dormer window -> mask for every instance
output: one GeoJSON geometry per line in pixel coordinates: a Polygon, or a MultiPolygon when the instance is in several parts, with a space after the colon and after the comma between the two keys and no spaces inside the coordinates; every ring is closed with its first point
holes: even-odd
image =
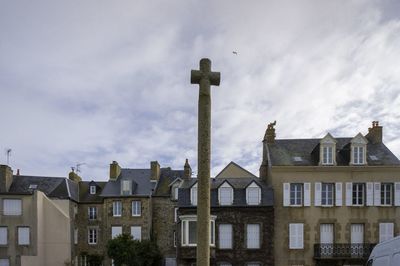
{"type": "Polygon", "coordinates": [[[221,205],[232,205],[233,201],[233,190],[229,183],[225,182],[219,187],[218,191],[219,203],[221,205]]]}
{"type": "Polygon", "coordinates": [[[196,206],[197,206],[197,183],[194,185],[193,185],[190,191],[190,193],[191,205],[196,206]]]}
{"type": "Polygon", "coordinates": [[[121,194],[124,195],[130,195],[132,194],[132,190],[131,181],[129,180],[122,180],[121,187],[122,185],[121,190],[121,194]]]}
{"type": "Polygon", "coordinates": [[[91,185],[90,188],[90,194],[93,194],[91,195],[96,194],[96,186],[95,185],[91,185]]]}
{"type": "Polygon", "coordinates": [[[365,165],[366,163],[366,149],[368,141],[367,140],[361,133],[360,133],[351,140],[351,152],[350,165],[365,165]]]}
{"type": "Polygon", "coordinates": [[[247,204],[250,205],[259,205],[261,202],[261,188],[254,182],[252,182],[246,189],[246,196],[247,204]]]}
{"type": "Polygon", "coordinates": [[[336,143],[337,141],[333,138],[331,134],[328,133],[320,142],[320,165],[336,165],[336,143]]]}

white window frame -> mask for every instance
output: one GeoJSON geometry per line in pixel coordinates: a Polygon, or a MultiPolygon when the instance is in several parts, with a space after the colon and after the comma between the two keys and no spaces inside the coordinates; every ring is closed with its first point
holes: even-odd
{"type": "Polygon", "coordinates": [[[257,183],[253,182],[246,188],[246,199],[247,205],[260,205],[261,203],[261,189],[260,187],[257,183]],[[255,195],[257,195],[256,198],[257,196],[256,200],[253,200],[253,199],[255,195]]]}
{"type": "Polygon", "coordinates": [[[173,191],[174,195],[173,199],[175,200],[178,200],[179,192],[179,186],[176,186],[172,189],[174,189],[174,193],[173,191]]]}
{"type": "Polygon", "coordinates": [[[141,216],[141,201],[139,200],[133,200],[131,204],[132,205],[131,208],[132,216],[138,217],[141,216]]]}
{"type": "Polygon", "coordinates": [[[366,202],[366,184],[364,183],[352,183],[352,206],[365,206],[366,202]],[[361,192],[361,197],[360,195],[361,192]],[[361,199],[361,204],[360,202],[361,199]]]}
{"type": "Polygon", "coordinates": [[[219,224],[218,228],[219,230],[218,231],[219,249],[232,249],[233,247],[233,228],[232,224],[219,224]]]}
{"type": "Polygon", "coordinates": [[[178,207],[174,207],[174,221],[175,223],[178,222],[178,207]]]}
{"type": "Polygon", "coordinates": [[[334,146],[332,145],[323,145],[322,150],[322,165],[333,165],[334,163],[334,146]]]}
{"type": "MultiPolygon", "coordinates": [[[[197,216],[195,215],[184,215],[179,217],[181,221],[181,245],[184,246],[194,247],[197,246],[197,237],[196,239],[196,243],[189,243],[189,223],[194,222],[196,223],[196,227],[197,229],[197,216]]],[[[216,216],[212,215],[211,214],[210,225],[210,246],[214,247],[215,245],[215,222],[216,216]]],[[[196,235],[196,230],[195,230],[194,234],[196,235]]]]}
{"type": "Polygon", "coordinates": [[[30,227],[25,226],[21,226],[19,227],[18,228],[18,245],[22,245],[27,246],[25,245],[30,245],[30,227]]]}
{"type": "Polygon", "coordinates": [[[88,228],[88,244],[91,245],[96,245],[97,243],[98,233],[98,229],[96,228],[88,228]]]}
{"type": "Polygon", "coordinates": [[[353,165],[365,165],[365,145],[353,145],[352,148],[353,165]]]}
{"type": "Polygon", "coordinates": [[[0,245],[3,246],[8,245],[8,227],[4,226],[0,226],[0,245]]]}
{"type": "Polygon", "coordinates": [[[22,215],[22,199],[3,199],[3,215],[8,216],[18,216],[22,215]],[[13,209],[14,208],[16,209],[13,209]]]}
{"type": "Polygon", "coordinates": [[[132,181],[130,180],[122,180],[121,183],[121,194],[124,195],[131,195],[132,193],[132,181]]]}
{"type": "Polygon", "coordinates": [[[226,182],[225,182],[219,187],[218,192],[218,200],[220,205],[232,205],[233,203],[233,188],[226,182]]]}
{"type": "Polygon", "coordinates": [[[304,224],[302,223],[290,223],[289,226],[289,249],[304,249],[304,224]]]}
{"type": "Polygon", "coordinates": [[[190,192],[191,205],[196,206],[197,206],[198,192],[198,188],[197,183],[195,184],[191,187],[190,192]]]}
{"type": "Polygon", "coordinates": [[[322,183],[321,186],[321,206],[333,206],[335,201],[335,183],[322,183]],[[331,187],[331,191],[329,191],[328,187],[331,187]],[[331,202],[328,201],[330,200],[331,202]]]}
{"type": "Polygon", "coordinates": [[[261,245],[261,225],[259,224],[246,224],[246,248],[249,249],[260,249],[261,245]],[[250,227],[254,227],[252,228],[255,229],[256,233],[254,235],[255,238],[253,239],[250,238],[250,227]],[[251,241],[255,241],[254,243],[251,241]]]}
{"type": "Polygon", "coordinates": [[[380,205],[383,206],[392,206],[393,204],[393,183],[381,183],[380,190],[380,205]]]}
{"type": "Polygon", "coordinates": [[[122,234],[123,233],[122,230],[123,230],[122,226],[111,226],[111,239],[113,239],[117,237],[117,236],[122,234]]]}
{"type": "Polygon", "coordinates": [[[94,185],[90,185],[90,194],[93,194],[91,195],[96,194],[96,186],[94,185]]]}
{"type": "Polygon", "coordinates": [[[304,188],[304,184],[302,183],[290,183],[289,194],[289,202],[290,206],[303,206],[304,198],[304,191],[303,193],[304,188]],[[299,194],[300,192],[300,196],[299,194]]]}
{"type": "Polygon", "coordinates": [[[121,217],[122,215],[122,201],[118,200],[117,201],[113,201],[112,203],[113,215],[115,217],[121,217]]]}
{"type": "Polygon", "coordinates": [[[88,209],[88,219],[91,220],[97,220],[97,207],[95,206],[89,206],[88,209]]]}
{"type": "Polygon", "coordinates": [[[142,239],[142,227],[140,226],[131,226],[131,235],[134,240],[138,240],[141,241],[142,239]],[[136,235],[134,234],[138,233],[138,235],[136,235]]]}

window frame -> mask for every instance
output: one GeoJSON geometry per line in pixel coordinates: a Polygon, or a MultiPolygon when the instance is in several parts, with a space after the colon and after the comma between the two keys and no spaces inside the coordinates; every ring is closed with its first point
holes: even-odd
{"type": "Polygon", "coordinates": [[[234,225],[230,224],[223,223],[218,225],[218,248],[221,249],[225,250],[229,250],[233,249],[233,226],[234,225]],[[229,246],[225,246],[221,247],[221,242],[222,236],[221,231],[222,233],[221,227],[226,227],[224,226],[230,227],[230,239],[229,246]]]}
{"type": "Polygon", "coordinates": [[[259,185],[253,181],[251,184],[246,187],[246,204],[251,206],[260,205],[261,203],[261,189],[259,185]],[[250,199],[253,198],[249,196],[253,193],[256,193],[258,201],[250,201],[250,199]]]}
{"type": "Polygon", "coordinates": [[[365,206],[366,202],[366,184],[364,183],[352,183],[352,206],[365,206]],[[362,188],[360,191],[360,187],[362,188]],[[360,198],[360,194],[361,192],[361,196],[360,198]],[[362,201],[361,202],[361,203],[358,202],[362,201]],[[361,197],[361,201],[360,199],[361,197]]]}
{"type": "Polygon", "coordinates": [[[96,193],[96,186],[94,185],[90,185],[89,190],[90,190],[90,194],[93,195],[97,194],[96,193]]]}
{"type": "Polygon", "coordinates": [[[304,202],[304,183],[290,183],[289,190],[289,202],[290,206],[303,206],[304,202]],[[297,194],[300,193],[300,196],[297,194]],[[292,197],[293,196],[295,197],[292,197]]]}
{"type": "Polygon", "coordinates": [[[142,209],[141,201],[139,200],[132,200],[131,205],[131,213],[133,217],[139,217],[142,215],[142,211],[141,207],[142,209]]]}
{"type": "Polygon", "coordinates": [[[98,230],[97,228],[89,227],[88,230],[88,237],[87,241],[89,245],[96,245],[98,242],[98,230]]]}
{"type": "Polygon", "coordinates": [[[334,145],[326,145],[326,144],[322,146],[322,165],[334,165],[334,158],[333,160],[334,154],[334,145]]]}
{"type": "Polygon", "coordinates": [[[116,200],[112,202],[113,217],[121,217],[122,215],[122,201],[120,200],[116,200]]]}
{"type": "Polygon", "coordinates": [[[383,206],[393,206],[393,194],[394,187],[393,183],[381,183],[380,192],[380,205],[383,206]],[[389,203],[387,203],[388,197],[387,193],[389,193],[389,203]]]}
{"type": "Polygon", "coordinates": [[[130,227],[130,231],[132,238],[132,239],[141,241],[142,239],[142,226],[138,225],[133,225],[130,227]],[[133,229],[135,228],[139,228],[139,238],[135,238],[133,233],[133,229]]]}
{"type": "Polygon", "coordinates": [[[334,206],[335,200],[335,183],[321,183],[321,206],[334,206]],[[331,187],[332,190],[330,191],[326,189],[330,187],[331,187]],[[329,194],[331,194],[331,197],[329,197],[329,194]],[[329,200],[331,200],[331,203],[329,203],[329,200]]]}
{"type": "Polygon", "coordinates": [[[198,188],[197,183],[193,185],[190,189],[190,202],[192,206],[197,206],[198,192],[198,188]]]}
{"type": "Polygon", "coordinates": [[[92,221],[97,220],[97,206],[89,206],[88,209],[88,220],[92,221]]]}
{"type": "Polygon", "coordinates": [[[23,206],[22,199],[12,198],[4,198],[3,200],[2,198],[3,215],[6,216],[22,216],[23,212],[22,208],[23,206]],[[6,208],[6,202],[19,202],[18,207],[19,205],[19,212],[17,211],[9,210],[7,213],[6,208]]]}
{"type": "MultiPolygon", "coordinates": [[[[197,241],[196,230],[195,230],[194,234],[196,237],[195,241],[196,243],[189,243],[190,238],[189,236],[190,232],[190,228],[189,223],[191,222],[195,222],[196,224],[196,228],[197,230],[197,216],[195,215],[185,215],[178,217],[181,221],[181,246],[186,247],[196,247],[197,245],[197,241]]],[[[216,216],[211,215],[210,220],[210,247],[215,247],[215,222],[216,216]]]]}
{"type": "Polygon", "coordinates": [[[353,145],[352,150],[353,159],[352,164],[355,165],[365,165],[365,145],[353,145]]]}
{"type": "Polygon", "coordinates": [[[6,241],[2,242],[4,243],[0,242],[0,246],[7,246],[8,244],[8,227],[3,225],[1,227],[0,225],[0,230],[4,230],[5,234],[4,239],[6,241]]]}
{"type": "MultiPolygon", "coordinates": [[[[304,223],[289,223],[289,235],[288,233],[289,239],[289,250],[299,250],[304,249],[304,223]],[[302,233],[301,240],[302,240],[300,244],[299,238],[298,240],[297,238],[293,243],[292,240],[295,237],[291,235],[295,233],[295,232],[292,232],[292,227],[297,227],[295,231],[299,231],[301,227],[301,233],[302,233]]],[[[299,232],[296,232],[297,233],[296,237],[297,237],[301,236],[299,232]]]]}
{"type": "Polygon", "coordinates": [[[259,249],[261,248],[262,241],[261,236],[261,224],[257,223],[249,223],[248,225],[247,223],[245,228],[246,234],[246,249],[252,249],[250,250],[259,249]],[[251,246],[249,244],[249,226],[255,226],[253,225],[257,226],[258,234],[258,241],[257,245],[251,246]]]}
{"type": "Polygon", "coordinates": [[[229,206],[233,204],[233,200],[234,194],[233,188],[226,182],[224,182],[218,189],[218,199],[219,205],[224,206],[229,206]],[[224,201],[221,199],[229,198],[229,200],[224,201]],[[225,190],[225,193],[228,193],[228,195],[223,195],[223,193],[225,190]]]}
{"type": "Polygon", "coordinates": [[[18,233],[17,237],[18,242],[18,246],[29,246],[31,242],[31,236],[30,227],[28,226],[18,226],[17,229],[17,233],[18,233]],[[22,242],[21,239],[21,235],[19,235],[23,232],[19,231],[24,229],[25,231],[26,229],[25,233],[26,231],[28,235],[27,238],[28,242],[26,242],[20,243],[22,242]]]}

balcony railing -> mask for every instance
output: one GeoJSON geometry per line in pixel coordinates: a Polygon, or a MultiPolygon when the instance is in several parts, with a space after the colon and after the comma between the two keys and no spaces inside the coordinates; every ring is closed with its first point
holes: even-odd
{"type": "Polygon", "coordinates": [[[362,243],[364,244],[314,244],[314,258],[317,259],[343,259],[341,258],[348,259],[368,259],[369,256],[373,248],[376,244],[362,243]]]}

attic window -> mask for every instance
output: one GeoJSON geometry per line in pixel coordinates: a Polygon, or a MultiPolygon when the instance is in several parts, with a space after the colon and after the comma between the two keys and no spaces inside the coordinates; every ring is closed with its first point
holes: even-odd
{"type": "Polygon", "coordinates": [[[293,159],[295,162],[301,162],[302,161],[302,157],[298,156],[294,156],[293,159]]]}
{"type": "Polygon", "coordinates": [[[93,194],[91,195],[96,194],[96,186],[92,185],[90,187],[90,194],[93,194]]]}
{"type": "Polygon", "coordinates": [[[323,154],[322,160],[323,158],[322,164],[325,165],[332,165],[333,163],[333,147],[331,146],[325,146],[322,148],[323,154]]]}
{"type": "Polygon", "coordinates": [[[37,189],[38,185],[36,184],[30,184],[29,187],[29,189],[37,189]]]}
{"type": "Polygon", "coordinates": [[[371,155],[369,156],[371,160],[376,161],[378,160],[378,157],[374,155],[371,155]]]}
{"type": "Polygon", "coordinates": [[[122,183],[122,195],[128,195],[132,194],[131,187],[131,181],[129,180],[123,180],[122,183]]]}

